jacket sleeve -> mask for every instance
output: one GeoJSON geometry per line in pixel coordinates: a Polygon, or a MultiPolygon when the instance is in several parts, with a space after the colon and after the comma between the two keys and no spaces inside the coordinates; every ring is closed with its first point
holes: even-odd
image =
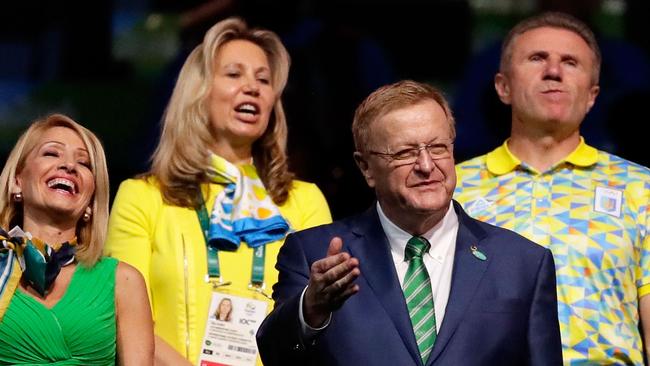
{"type": "Polygon", "coordinates": [[[261,358],[265,366],[296,364],[308,364],[309,350],[302,343],[300,336],[299,306],[301,293],[307,285],[309,278],[309,266],[298,235],[290,234],[287,238],[278,256],[277,268],[279,272],[279,281],[273,288],[273,298],[275,302],[274,310],[269,314],[260,327],[257,333],[257,342],[261,358]]]}
{"type": "Polygon", "coordinates": [[[150,265],[153,237],[153,225],[152,218],[155,214],[156,208],[156,192],[159,197],[159,192],[146,181],[138,179],[129,179],[120,185],[113,204],[109,220],[107,239],[104,250],[105,255],[113,257],[125,262],[135,267],[144,277],[150,302],[152,304],[150,284],[150,265]]]}
{"type": "Polygon", "coordinates": [[[319,188],[315,184],[298,181],[294,181],[294,190],[293,190],[300,213],[300,223],[294,229],[297,231],[325,224],[331,223],[332,219],[327,201],[319,188]]]}
{"type": "Polygon", "coordinates": [[[556,288],[555,267],[553,257],[549,250],[545,250],[544,256],[538,269],[537,278],[529,318],[528,341],[528,345],[530,356],[530,365],[540,366],[545,365],[562,365],[562,348],[558,317],[558,310],[556,288]]]}

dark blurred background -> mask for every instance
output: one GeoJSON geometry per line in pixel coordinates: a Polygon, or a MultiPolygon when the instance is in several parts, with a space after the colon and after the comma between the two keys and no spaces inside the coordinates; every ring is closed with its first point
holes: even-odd
{"type": "Polygon", "coordinates": [[[251,25],[269,28],[280,34],[293,59],[284,101],[290,129],[289,153],[292,169],[302,179],[317,183],[328,198],[335,219],[359,211],[370,205],[373,197],[353,163],[350,125],[356,105],[375,88],[406,77],[440,86],[452,104],[457,121],[458,138],[455,149],[457,162],[487,152],[503,142],[509,131],[509,109],[498,102],[492,81],[498,66],[500,40],[512,25],[525,16],[547,9],[567,11],[587,22],[596,31],[603,55],[600,96],[581,129],[590,144],[647,166],[650,162],[646,136],[644,105],[650,98],[650,43],[649,30],[650,2],[642,0],[525,0],[359,1],[181,0],[69,0],[58,2],[25,0],[4,2],[0,10],[0,158],[3,163],[17,138],[31,120],[52,112],[66,113],[98,134],[105,146],[109,163],[112,196],[121,181],[147,169],[149,156],[157,142],[160,119],[183,61],[211,25],[227,16],[240,15],[251,25]]]}

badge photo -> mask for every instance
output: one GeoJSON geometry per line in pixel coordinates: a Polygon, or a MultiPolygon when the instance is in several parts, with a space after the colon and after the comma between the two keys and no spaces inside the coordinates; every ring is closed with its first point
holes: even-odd
{"type": "Polygon", "coordinates": [[[621,217],[621,212],[623,196],[623,192],[619,190],[606,187],[597,186],[595,190],[594,201],[594,211],[611,215],[617,217],[621,217]]]}

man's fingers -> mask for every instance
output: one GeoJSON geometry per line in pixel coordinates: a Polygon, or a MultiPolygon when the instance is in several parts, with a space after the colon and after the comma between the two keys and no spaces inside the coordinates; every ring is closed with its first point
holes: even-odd
{"type": "Polygon", "coordinates": [[[327,253],[327,257],[336,255],[337,254],[341,252],[342,244],[342,239],[338,237],[333,237],[330,242],[327,253]]]}
{"type": "Polygon", "coordinates": [[[336,267],[331,271],[337,270],[336,277],[333,277],[329,285],[324,288],[323,291],[325,293],[330,293],[330,296],[338,296],[337,292],[338,293],[342,292],[354,282],[359,275],[360,271],[354,263],[353,262],[353,257],[349,262],[353,263],[345,263],[340,265],[336,267]]]}
{"type": "Polygon", "coordinates": [[[324,288],[325,287],[329,286],[344,278],[352,271],[358,267],[358,260],[355,258],[349,258],[332,267],[324,273],[321,278],[321,282],[324,288]]]}
{"type": "Polygon", "coordinates": [[[318,309],[324,313],[328,313],[342,305],[344,301],[358,291],[359,286],[353,283],[360,274],[358,259],[351,257],[349,253],[342,252],[342,240],[338,237],[333,237],[330,242],[327,252],[327,256],[313,263],[311,267],[311,271],[309,283],[305,297],[305,307],[313,313],[318,309]]]}
{"type": "Polygon", "coordinates": [[[344,252],[345,253],[341,253],[321,259],[313,263],[311,268],[312,276],[319,273],[323,274],[327,272],[336,266],[346,261],[350,258],[349,254],[344,252]]]}
{"type": "Polygon", "coordinates": [[[348,299],[351,296],[355,294],[359,291],[359,285],[357,284],[352,284],[346,288],[345,291],[338,296],[339,301],[342,303],[348,299]]]}
{"type": "Polygon", "coordinates": [[[355,284],[350,284],[343,292],[339,294],[334,298],[332,299],[331,304],[331,310],[336,310],[342,306],[345,302],[349,298],[355,294],[359,291],[359,285],[355,284]]]}

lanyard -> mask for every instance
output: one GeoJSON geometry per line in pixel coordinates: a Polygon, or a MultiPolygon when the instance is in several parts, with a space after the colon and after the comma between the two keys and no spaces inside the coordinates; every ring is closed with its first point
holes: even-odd
{"type": "MultiPolygon", "coordinates": [[[[208,278],[218,278],[219,282],[214,284],[215,287],[231,284],[228,282],[224,283],[221,278],[218,249],[208,245],[209,223],[209,216],[203,199],[201,199],[201,205],[196,210],[206,245],[207,252],[208,278]]],[[[268,297],[263,291],[265,287],[264,281],[265,253],[265,244],[254,249],[252,264],[252,268],[251,279],[248,288],[258,292],[268,297]]]]}

